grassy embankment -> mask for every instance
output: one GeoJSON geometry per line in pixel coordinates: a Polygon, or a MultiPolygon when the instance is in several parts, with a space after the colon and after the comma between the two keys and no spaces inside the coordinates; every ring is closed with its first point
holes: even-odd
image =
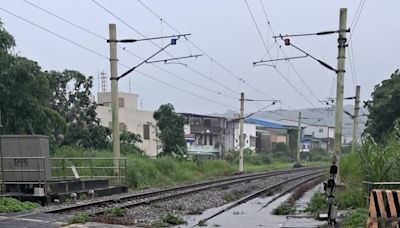
{"type": "MultiPolygon", "coordinates": [[[[237,165],[235,161],[215,160],[206,160],[188,161],[165,157],[154,159],[139,155],[122,156],[127,158],[127,183],[130,188],[143,188],[157,186],[170,186],[175,184],[210,179],[223,176],[232,175],[237,171],[237,165]]],[[[87,157],[94,157],[92,158],[106,157],[110,158],[113,155],[111,151],[87,150],[69,147],[64,147],[54,152],[53,157],[68,157],[77,158],[76,160],[63,163],[63,161],[53,162],[53,166],[66,167],[73,165],[77,167],[82,166],[90,166],[90,161],[93,167],[100,166],[106,166],[113,167],[112,160],[83,160],[78,158],[87,157]]],[[[245,156],[244,168],[245,172],[258,172],[283,169],[291,168],[293,164],[291,162],[263,160],[255,155],[250,156],[245,156]]],[[[99,170],[93,169],[94,175],[110,175],[113,169],[107,169],[99,170]]],[[[90,169],[78,169],[79,175],[90,175],[90,169]]],[[[63,168],[52,171],[53,176],[59,175],[63,175],[63,168]]],[[[311,162],[307,165],[314,166],[323,164],[318,162],[311,162]]],[[[71,170],[67,167],[65,170],[66,175],[72,175],[71,170]]]]}
{"type": "MultiPolygon", "coordinates": [[[[340,171],[341,179],[345,186],[337,191],[336,196],[336,202],[339,209],[355,209],[353,213],[345,217],[343,223],[343,227],[365,227],[368,215],[367,204],[368,186],[362,181],[377,182],[385,182],[398,181],[400,178],[400,163],[398,162],[400,158],[400,132],[397,128],[384,144],[379,144],[370,138],[364,138],[362,144],[354,154],[347,154],[342,157],[340,167],[340,171]]],[[[321,205],[321,197],[324,201],[324,195],[318,194],[314,196],[315,202],[311,201],[309,207],[311,212],[317,212],[322,210],[326,210],[326,203],[321,205]]],[[[384,186],[381,188],[390,189],[399,189],[400,186],[384,186]]]]}

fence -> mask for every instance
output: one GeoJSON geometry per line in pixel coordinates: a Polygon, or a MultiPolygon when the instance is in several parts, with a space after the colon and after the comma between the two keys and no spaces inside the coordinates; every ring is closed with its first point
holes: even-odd
{"type": "Polygon", "coordinates": [[[76,157],[72,158],[51,158],[52,167],[51,168],[52,180],[67,180],[75,178],[72,167],[74,166],[77,171],[79,175],[80,179],[97,179],[101,178],[110,179],[120,185],[123,183],[126,184],[127,168],[127,162],[126,158],[120,158],[120,159],[100,157],[88,158],[79,158],[76,157]]]}
{"type": "Polygon", "coordinates": [[[36,185],[39,187],[45,186],[44,190],[46,194],[48,182],[72,180],[76,178],[73,169],[75,169],[81,180],[108,179],[115,185],[119,185],[126,184],[127,168],[127,162],[126,158],[120,158],[120,159],[100,157],[89,158],[85,157],[63,158],[33,157],[0,157],[1,185],[1,189],[4,194],[6,191],[6,185],[16,185],[18,190],[20,185],[25,184],[36,185]]]}

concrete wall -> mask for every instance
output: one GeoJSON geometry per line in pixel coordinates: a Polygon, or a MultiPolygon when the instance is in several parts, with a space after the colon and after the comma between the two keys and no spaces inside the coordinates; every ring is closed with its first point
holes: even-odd
{"type": "MultiPolygon", "coordinates": [[[[121,127],[126,127],[126,130],[140,135],[143,142],[137,144],[143,151],[144,149],[146,155],[151,156],[157,156],[157,148],[158,140],[156,136],[156,122],[153,117],[153,111],[145,111],[137,110],[137,101],[138,95],[129,93],[120,92],[119,95],[120,100],[119,114],[120,130],[122,130],[121,127]],[[144,127],[149,125],[149,138],[144,140],[144,127]],[[122,97],[123,101],[121,101],[122,97]]],[[[102,126],[112,127],[111,123],[112,119],[111,104],[111,92],[103,92],[98,94],[98,104],[105,106],[98,106],[96,110],[102,126]]]]}
{"type": "MultiPolygon", "coordinates": [[[[236,150],[239,149],[240,128],[238,127],[240,126],[239,121],[229,121],[227,124],[226,134],[225,139],[225,146],[227,150],[232,150],[232,149],[236,150]]],[[[244,123],[243,132],[245,137],[244,138],[244,148],[249,148],[247,149],[255,150],[256,144],[256,125],[251,123],[244,123]],[[251,140],[254,140],[254,144],[252,146],[251,144],[251,140]]]]}
{"type": "Polygon", "coordinates": [[[321,126],[308,125],[303,131],[303,134],[308,135],[310,135],[316,138],[334,138],[334,129],[333,127],[321,126]]]}

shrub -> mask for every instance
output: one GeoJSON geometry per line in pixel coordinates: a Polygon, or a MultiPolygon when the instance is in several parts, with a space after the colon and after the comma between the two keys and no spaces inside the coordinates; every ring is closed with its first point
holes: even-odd
{"type": "Polygon", "coordinates": [[[365,227],[367,219],[368,219],[368,210],[366,209],[358,209],[347,215],[345,217],[341,225],[344,227],[352,228],[365,227]]]}
{"type": "Polygon", "coordinates": [[[83,224],[89,221],[90,218],[88,214],[84,213],[78,213],[74,215],[68,222],[70,224],[81,223],[83,224]]]}
{"type": "Polygon", "coordinates": [[[124,217],[126,213],[126,209],[124,208],[113,208],[106,211],[106,212],[109,216],[116,217],[124,217]]]}
{"type": "Polygon", "coordinates": [[[168,213],[168,214],[163,217],[162,220],[164,222],[172,225],[176,225],[187,224],[187,222],[180,217],[179,216],[168,213]]]}
{"type": "Polygon", "coordinates": [[[19,212],[32,210],[40,206],[38,205],[40,204],[29,202],[22,202],[16,199],[12,198],[5,197],[1,197],[0,200],[0,213],[6,213],[19,212]]]}
{"type": "Polygon", "coordinates": [[[294,207],[286,203],[281,204],[279,207],[278,207],[274,209],[272,213],[275,215],[287,215],[292,214],[296,211],[294,207]]]}

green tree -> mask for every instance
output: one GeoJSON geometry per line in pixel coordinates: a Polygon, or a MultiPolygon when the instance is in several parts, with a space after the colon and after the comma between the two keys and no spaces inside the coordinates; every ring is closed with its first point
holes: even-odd
{"type": "Polygon", "coordinates": [[[0,110],[2,114],[2,122],[4,126],[4,133],[13,134],[42,134],[49,135],[57,129],[61,129],[65,128],[65,123],[61,116],[50,107],[48,102],[50,95],[49,83],[46,76],[41,70],[40,66],[35,62],[26,58],[18,56],[12,53],[12,49],[15,45],[14,39],[3,27],[0,21],[0,110]]]}
{"type": "Polygon", "coordinates": [[[110,130],[107,128],[100,125],[100,121],[97,117],[96,108],[96,104],[92,96],[91,90],[93,85],[93,77],[87,77],[79,72],[72,70],[65,70],[62,72],[52,71],[47,74],[51,91],[51,97],[50,101],[51,107],[59,113],[67,121],[67,128],[66,132],[57,132],[57,143],[60,145],[76,145],[88,148],[96,148],[100,149],[109,147],[110,130]]]}
{"type": "Polygon", "coordinates": [[[162,143],[163,152],[162,153],[163,155],[179,154],[186,153],[186,145],[184,137],[184,129],[183,131],[184,123],[184,118],[175,112],[174,108],[172,104],[168,103],[160,106],[159,109],[154,112],[154,117],[157,123],[156,125],[160,131],[158,135],[162,143]]]}
{"type": "Polygon", "coordinates": [[[136,146],[136,143],[141,143],[142,141],[140,134],[135,134],[135,133],[124,130],[122,130],[120,136],[121,150],[122,154],[126,154],[124,155],[131,154],[142,154],[144,153],[140,148],[136,146]]]}
{"type": "Polygon", "coordinates": [[[364,106],[368,108],[369,113],[365,131],[363,132],[370,134],[376,141],[380,142],[385,141],[386,136],[391,132],[392,132],[396,122],[400,117],[400,73],[398,69],[391,75],[390,79],[384,80],[379,84],[375,86],[374,90],[371,96],[372,100],[367,101],[364,106]]]}

